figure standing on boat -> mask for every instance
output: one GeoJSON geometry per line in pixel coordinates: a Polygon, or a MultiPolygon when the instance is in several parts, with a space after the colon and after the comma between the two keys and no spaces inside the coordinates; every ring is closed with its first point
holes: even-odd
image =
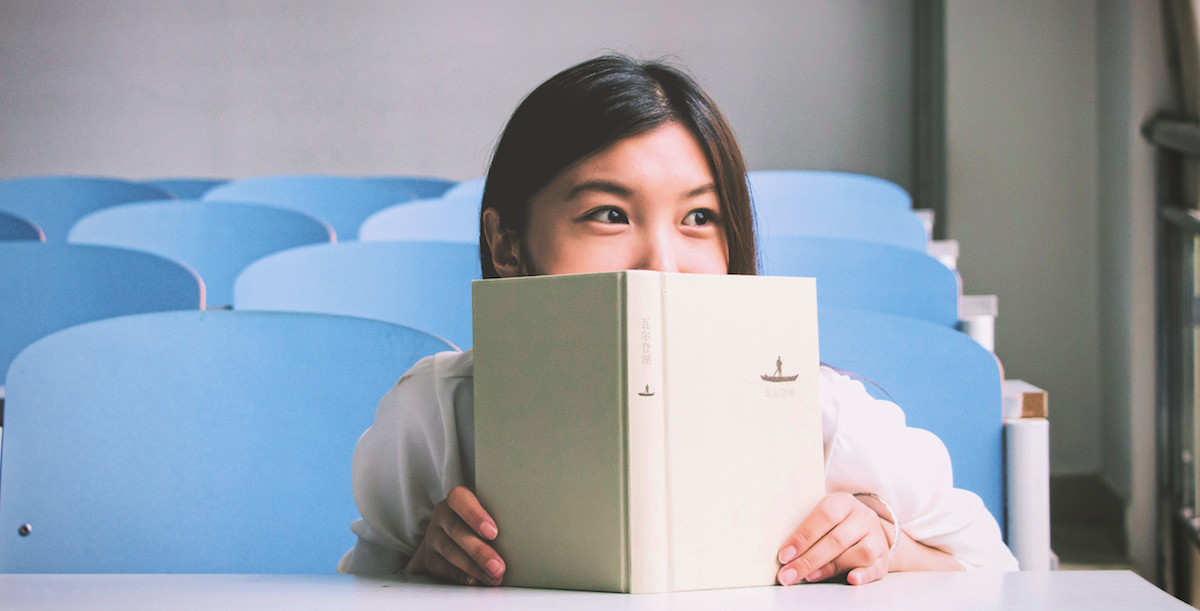
{"type": "Polygon", "coordinates": [[[771,375],[764,374],[760,374],[761,379],[768,382],[790,382],[794,381],[798,378],[799,374],[788,375],[784,375],[782,371],[782,357],[777,357],[776,362],[776,367],[774,371],[771,375]]]}

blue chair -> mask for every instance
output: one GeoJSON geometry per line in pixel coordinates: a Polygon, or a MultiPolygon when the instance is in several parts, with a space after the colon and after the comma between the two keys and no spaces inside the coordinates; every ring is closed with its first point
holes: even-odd
{"type": "Polygon", "coordinates": [[[977,493],[1000,525],[1004,525],[1004,475],[1001,373],[995,357],[966,334],[932,323],[901,316],[858,310],[824,308],[819,310],[820,353],[822,362],[868,381],[864,386],[875,396],[892,400],[904,410],[908,425],[933,432],[944,442],[952,459],[955,486],[977,493]]]}
{"type": "Polygon", "coordinates": [[[480,201],[471,198],[436,198],[395,205],[384,209],[368,217],[359,230],[358,239],[364,241],[400,240],[445,241],[479,244],[479,232],[480,201]]]}
{"type": "Polygon", "coordinates": [[[415,327],[437,335],[464,349],[472,345],[471,281],[481,277],[478,246],[474,244],[397,241],[393,242],[354,242],[302,247],[271,255],[248,266],[235,281],[233,309],[317,312],[364,317],[415,327]]]}
{"type": "Polygon", "coordinates": [[[469,198],[481,202],[485,184],[486,177],[478,177],[459,182],[445,191],[442,195],[443,198],[450,199],[469,198]]]}
{"type": "Polygon", "coordinates": [[[848,201],[835,204],[806,205],[802,203],[757,206],[756,211],[760,248],[769,253],[771,241],[778,236],[838,238],[888,244],[925,253],[927,236],[924,224],[912,210],[905,210],[890,204],[866,201],[848,201]]]}
{"type": "Polygon", "coordinates": [[[440,197],[448,189],[458,183],[448,179],[429,177],[383,175],[360,177],[363,179],[409,193],[414,199],[423,199],[440,197]]]}
{"type": "Polygon", "coordinates": [[[408,328],[369,320],[324,315],[215,311],[132,315],[76,326],[45,338],[23,351],[10,368],[0,486],[0,573],[334,573],[340,556],[355,543],[349,525],[358,515],[351,489],[350,462],[357,438],[372,422],[378,400],[418,358],[450,347],[436,338],[408,328]],[[29,525],[26,537],[18,533],[20,525],[29,525]]]}
{"type": "Polygon", "coordinates": [[[174,198],[171,193],[157,187],[136,182],[107,178],[60,176],[38,176],[0,180],[0,210],[21,216],[42,228],[47,242],[64,242],[70,228],[79,218],[105,207],[134,201],[168,199],[174,198]]]}
{"type": "Polygon", "coordinates": [[[398,193],[396,189],[367,180],[339,176],[317,175],[292,175],[288,176],[267,176],[235,180],[208,191],[202,198],[207,201],[235,201],[273,204],[302,212],[324,220],[334,228],[337,238],[343,241],[354,240],[363,221],[374,212],[394,204],[415,199],[410,193],[398,193]]]}
{"type": "Polygon", "coordinates": [[[865,201],[881,202],[906,210],[912,209],[912,197],[900,186],[890,181],[873,176],[848,172],[805,170],[748,171],[748,179],[754,203],[757,207],[773,206],[780,202],[786,205],[819,205],[849,201],[865,201]]]}
{"type": "Polygon", "coordinates": [[[44,242],[45,236],[41,228],[31,221],[15,214],[0,211],[0,241],[6,241],[15,240],[26,241],[30,240],[44,242]]]}
{"type": "Polygon", "coordinates": [[[227,183],[230,179],[210,178],[171,177],[148,180],[143,182],[170,192],[179,199],[199,199],[208,191],[217,186],[227,183]]]}
{"type": "Polygon", "coordinates": [[[194,271],[180,263],[147,253],[101,246],[11,241],[0,243],[0,327],[0,373],[5,372],[16,355],[29,344],[55,331],[86,322],[129,314],[170,310],[203,309],[204,284],[194,271]]]}
{"type": "Polygon", "coordinates": [[[114,246],[142,250],[183,262],[199,273],[206,284],[206,308],[228,307],[233,303],[233,281],[247,265],[269,254],[297,246],[333,241],[333,229],[324,221],[296,211],[271,205],[193,200],[162,200],[115,206],[101,210],[81,219],[69,232],[68,242],[114,246]]]}
{"type": "Polygon", "coordinates": [[[855,308],[907,316],[954,328],[959,322],[958,308],[959,286],[956,274],[931,256],[916,251],[886,244],[827,238],[807,238],[778,236],[766,243],[761,253],[761,267],[765,275],[816,277],[819,307],[855,308]]]}

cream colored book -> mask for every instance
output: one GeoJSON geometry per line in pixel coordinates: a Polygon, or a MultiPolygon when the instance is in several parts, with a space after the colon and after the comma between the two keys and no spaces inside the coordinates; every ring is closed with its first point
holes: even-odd
{"type": "Polygon", "coordinates": [[[478,498],[499,524],[495,547],[507,563],[505,585],[640,593],[765,585],[775,583],[778,548],[824,495],[815,284],[810,278],[702,275],[630,271],[476,281],[473,286],[476,481],[478,498]]]}

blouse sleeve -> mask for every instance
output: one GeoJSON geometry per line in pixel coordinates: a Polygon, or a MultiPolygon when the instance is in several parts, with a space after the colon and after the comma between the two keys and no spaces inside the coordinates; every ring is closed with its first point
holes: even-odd
{"type": "Polygon", "coordinates": [[[941,440],[928,431],[906,426],[904,413],[896,404],[871,397],[862,384],[827,367],[822,367],[821,390],[826,459],[826,484],[828,492],[874,492],[890,504],[904,532],[916,541],[951,554],[966,568],[1017,570],[1017,562],[1003,542],[998,524],[975,493],[954,488],[950,458],[941,440]]]}
{"type": "Polygon", "coordinates": [[[447,384],[447,372],[462,355],[450,352],[426,357],[413,366],[379,402],[374,423],[359,439],[353,455],[352,478],[355,500],[362,518],[352,523],[351,528],[358,538],[356,545],[338,563],[338,572],[360,574],[394,574],[402,572],[423,538],[433,506],[445,499],[453,487],[467,483],[462,454],[461,436],[473,433],[460,425],[455,409],[456,395],[463,385],[447,384]]]}

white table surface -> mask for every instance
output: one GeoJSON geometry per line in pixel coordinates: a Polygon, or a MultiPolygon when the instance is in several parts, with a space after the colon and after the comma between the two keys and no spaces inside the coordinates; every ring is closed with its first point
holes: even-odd
{"type": "Polygon", "coordinates": [[[137,609],[291,609],[437,609],[441,611],[463,609],[622,609],[641,610],[680,609],[1052,609],[1127,610],[1192,609],[1129,571],[1004,572],[891,574],[884,580],[863,586],[824,584],[635,595],[508,588],[467,587],[438,584],[425,579],[379,579],[332,575],[0,575],[0,608],[6,610],[137,609]]]}

